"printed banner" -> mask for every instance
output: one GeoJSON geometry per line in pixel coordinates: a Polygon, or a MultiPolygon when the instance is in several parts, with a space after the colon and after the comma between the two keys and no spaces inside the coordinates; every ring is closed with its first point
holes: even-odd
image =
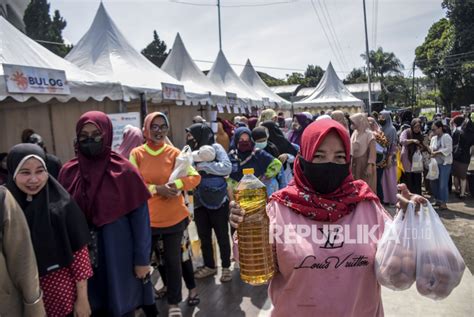
{"type": "Polygon", "coordinates": [[[3,69],[5,76],[6,86],[9,93],[45,94],[62,95],[67,95],[71,93],[66,79],[65,71],[61,70],[34,67],[8,64],[3,64],[3,69]]]}
{"type": "Polygon", "coordinates": [[[227,105],[228,104],[232,106],[235,106],[237,103],[237,94],[229,92],[226,92],[227,101],[227,105]]]}
{"type": "Polygon", "coordinates": [[[163,99],[168,100],[182,100],[182,101],[186,100],[185,89],[184,91],[184,87],[185,86],[166,83],[162,83],[162,87],[163,99]]]}
{"type": "Polygon", "coordinates": [[[262,98],[263,104],[263,106],[269,106],[270,104],[270,99],[266,97],[264,97],[262,98]]]}
{"type": "Polygon", "coordinates": [[[123,140],[123,135],[124,129],[126,125],[131,125],[135,127],[141,128],[140,125],[140,112],[130,112],[128,113],[124,113],[108,114],[108,117],[111,119],[113,127],[113,133],[112,150],[116,151],[121,144],[123,140]]]}

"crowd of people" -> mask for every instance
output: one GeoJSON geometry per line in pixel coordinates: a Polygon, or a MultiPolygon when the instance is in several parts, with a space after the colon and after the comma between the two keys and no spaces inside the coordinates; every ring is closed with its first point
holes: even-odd
{"type": "MultiPolygon", "coordinates": [[[[111,120],[103,112],[93,111],[82,114],[76,125],[75,157],[63,165],[55,156],[48,153],[41,136],[31,129],[25,130],[19,143],[0,157],[0,204],[3,210],[0,232],[2,247],[0,251],[0,316],[132,316],[140,308],[146,316],[158,316],[155,300],[166,299],[169,307],[168,316],[181,317],[182,278],[188,290],[187,305],[194,306],[201,304],[195,281],[218,274],[212,238],[214,232],[220,252],[220,280],[223,284],[232,280],[232,249],[232,232],[243,219],[243,212],[233,200],[233,190],[243,176],[243,169],[252,168],[255,174],[266,186],[269,199],[267,212],[273,224],[296,224],[327,223],[381,225],[380,237],[385,223],[390,217],[382,205],[393,206],[398,202],[402,210],[409,200],[423,202],[421,195],[430,195],[439,210],[446,209],[451,189],[462,199],[469,195],[467,177],[469,165],[473,160],[474,124],[468,114],[449,119],[437,114],[430,122],[424,117],[414,118],[410,111],[396,116],[389,112],[350,115],[337,110],[316,115],[304,111],[288,118],[267,108],[257,117],[235,117],[233,121],[218,118],[216,133],[202,117],[196,116],[192,125],[186,128],[186,143],[192,152],[193,163],[178,177],[172,177],[181,154],[168,137],[171,126],[166,114],[160,112],[148,113],[142,128],[126,126],[118,152],[111,151],[113,132],[111,120]],[[188,229],[191,220],[195,223],[201,246],[203,266],[194,268],[188,229]],[[156,290],[151,279],[152,268],[158,269],[164,286],[156,290]],[[431,179],[428,175],[433,164],[437,165],[438,177],[431,179]],[[189,210],[189,194],[194,196],[194,210],[189,210]]],[[[271,281],[269,292],[274,307],[273,316],[318,314],[340,316],[383,316],[379,285],[376,281],[373,263],[376,245],[372,244],[354,247],[369,263],[356,274],[350,269],[309,274],[301,262],[301,255],[326,253],[311,241],[296,246],[276,245],[275,252],[278,272],[271,281]],[[337,298],[345,298],[345,305],[335,305],[337,298]],[[328,285],[334,292],[325,287],[313,289],[313,285],[328,285]]]]}

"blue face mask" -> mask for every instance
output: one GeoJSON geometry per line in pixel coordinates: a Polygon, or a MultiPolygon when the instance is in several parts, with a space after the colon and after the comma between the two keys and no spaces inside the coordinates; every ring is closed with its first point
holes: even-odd
{"type": "Polygon", "coordinates": [[[256,142],[255,145],[256,148],[262,150],[266,148],[267,146],[267,141],[263,142],[256,142]]]}

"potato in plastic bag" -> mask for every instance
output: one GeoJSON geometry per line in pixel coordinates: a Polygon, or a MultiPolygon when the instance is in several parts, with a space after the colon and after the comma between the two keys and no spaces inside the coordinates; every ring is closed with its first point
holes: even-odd
{"type": "Polygon", "coordinates": [[[387,224],[384,232],[378,244],[375,260],[375,266],[377,279],[380,284],[393,290],[406,290],[415,282],[416,274],[416,246],[413,237],[413,229],[416,228],[414,206],[411,202],[405,212],[399,211],[391,224],[387,224]]]}
{"type": "Polygon", "coordinates": [[[429,203],[421,207],[419,214],[418,237],[416,241],[417,258],[416,265],[416,286],[419,293],[424,296],[436,300],[445,299],[460,282],[465,268],[464,260],[458,250],[433,207],[429,203]]]}

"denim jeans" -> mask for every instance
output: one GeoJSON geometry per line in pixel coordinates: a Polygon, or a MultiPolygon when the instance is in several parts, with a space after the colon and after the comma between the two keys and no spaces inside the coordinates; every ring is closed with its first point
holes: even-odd
{"type": "Polygon", "coordinates": [[[434,196],[437,201],[443,203],[447,203],[449,195],[449,179],[451,175],[451,164],[445,165],[438,165],[439,172],[439,176],[437,180],[431,180],[431,189],[434,196]]]}

